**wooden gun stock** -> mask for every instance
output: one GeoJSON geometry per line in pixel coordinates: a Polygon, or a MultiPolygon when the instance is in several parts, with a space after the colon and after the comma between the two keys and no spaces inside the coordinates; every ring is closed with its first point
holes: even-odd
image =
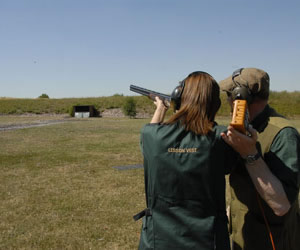
{"type": "Polygon", "coordinates": [[[233,113],[232,120],[230,124],[232,126],[237,130],[242,133],[246,134],[248,133],[249,119],[248,109],[246,100],[235,100],[234,103],[233,113]]]}

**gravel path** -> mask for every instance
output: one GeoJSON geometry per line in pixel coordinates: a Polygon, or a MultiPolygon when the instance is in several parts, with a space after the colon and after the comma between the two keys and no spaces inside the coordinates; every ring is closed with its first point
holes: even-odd
{"type": "Polygon", "coordinates": [[[12,130],[28,128],[35,127],[39,127],[43,126],[56,124],[63,123],[71,121],[72,120],[47,120],[49,121],[44,121],[32,123],[24,124],[14,124],[4,125],[0,125],[0,131],[12,130]]]}

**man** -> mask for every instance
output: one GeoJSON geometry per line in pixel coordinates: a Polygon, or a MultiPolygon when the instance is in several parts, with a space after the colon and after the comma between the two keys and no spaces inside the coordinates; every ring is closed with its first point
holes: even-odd
{"type": "Polygon", "coordinates": [[[223,139],[241,155],[244,160],[234,168],[229,178],[231,189],[230,219],[233,249],[258,250],[278,249],[283,250],[300,250],[300,219],[298,199],[300,178],[300,136],[296,129],[291,126],[289,122],[268,105],[269,89],[269,75],[262,70],[254,68],[244,68],[236,71],[231,76],[220,82],[220,88],[227,93],[229,102],[232,107],[234,99],[247,99],[250,122],[253,128],[248,128],[253,137],[246,136],[229,125],[227,134],[222,134],[223,139]]]}

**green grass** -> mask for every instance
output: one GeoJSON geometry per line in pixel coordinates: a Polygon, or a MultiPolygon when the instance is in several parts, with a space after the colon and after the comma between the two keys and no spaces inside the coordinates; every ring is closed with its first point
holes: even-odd
{"type": "MultiPolygon", "coordinates": [[[[47,99],[43,98],[33,99],[26,99],[4,98],[0,98],[0,114],[22,114],[27,113],[40,114],[49,113],[62,114],[66,114],[70,113],[74,105],[94,105],[97,110],[101,112],[107,109],[122,108],[126,100],[126,96],[112,96],[108,97],[82,98],[47,99]]],[[[136,96],[132,98],[136,101],[138,110],[143,111],[153,111],[153,102],[145,96],[136,96]]]]}
{"type": "Polygon", "coordinates": [[[292,117],[295,116],[299,116],[300,114],[300,91],[290,92],[282,91],[284,92],[271,92],[270,94],[270,98],[269,102],[272,107],[278,112],[281,114],[292,117]]]}
{"type": "MultiPolygon", "coordinates": [[[[120,171],[113,168],[115,166],[143,163],[139,145],[139,133],[143,125],[150,121],[146,119],[108,118],[91,118],[89,119],[80,119],[65,123],[48,126],[6,131],[0,131],[0,249],[137,249],[141,225],[141,221],[134,222],[131,216],[145,208],[143,169],[135,169],[120,171]]],[[[10,124],[22,123],[22,118],[0,116],[0,123],[10,124]]],[[[23,123],[32,123],[41,118],[32,116],[25,119],[23,123]]],[[[217,121],[221,124],[228,125],[229,118],[218,117],[217,121]]],[[[300,130],[300,120],[295,120],[296,127],[300,130]]]]}

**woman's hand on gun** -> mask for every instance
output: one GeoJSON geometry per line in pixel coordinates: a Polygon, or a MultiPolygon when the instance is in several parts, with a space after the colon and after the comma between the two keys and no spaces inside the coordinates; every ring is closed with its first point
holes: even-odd
{"type": "Polygon", "coordinates": [[[170,103],[166,100],[163,100],[157,96],[155,98],[154,104],[155,104],[157,108],[162,109],[166,109],[166,110],[170,107],[170,103]]]}
{"type": "Polygon", "coordinates": [[[150,123],[159,123],[163,122],[165,115],[166,111],[167,111],[170,105],[170,103],[169,102],[165,100],[161,100],[160,98],[156,96],[155,99],[154,104],[156,105],[156,109],[152,119],[150,123]]]}

